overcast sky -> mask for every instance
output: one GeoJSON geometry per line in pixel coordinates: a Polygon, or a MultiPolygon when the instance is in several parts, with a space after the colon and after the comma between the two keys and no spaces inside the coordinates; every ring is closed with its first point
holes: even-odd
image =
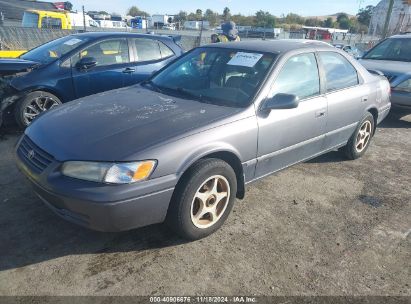
{"type": "Polygon", "coordinates": [[[150,0],[152,1],[144,0],[139,1],[131,0],[69,0],[74,4],[74,9],[81,10],[81,6],[84,5],[86,10],[108,11],[110,13],[115,12],[121,14],[125,14],[128,8],[135,5],[142,10],[146,11],[151,14],[173,14],[177,13],[181,10],[191,12],[199,8],[204,11],[208,8],[219,12],[223,11],[224,7],[228,6],[232,13],[241,13],[246,15],[250,15],[261,9],[278,16],[292,12],[305,16],[319,16],[333,14],[339,12],[345,12],[353,15],[357,13],[360,6],[364,7],[367,5],[375,5],[381,0],[313,0],[309,1],[305,0],[290,0],[286,1],[276,0],[150,0]]]}

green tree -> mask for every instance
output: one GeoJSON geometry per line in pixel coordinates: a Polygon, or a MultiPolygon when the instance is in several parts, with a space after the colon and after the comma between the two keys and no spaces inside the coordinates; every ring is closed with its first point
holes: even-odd
{"type": "Polygon", "coordinates": [[[297,14],[291,13],[289,13],[285,18],[285,23],[290,24],[304,24],[304,18],[297,14]]]}
{"type": "Polygon", "coordinates": [[[349,29],[351,28],[351,24],[352,24],[350,19],[341,19],[340,22],[338,22],[340,28],[343,29],[349,29]]]}
{"type": "Polygon", "coordinates": [[[187,21],[187,12],[183,11],[181,11],[176,15],[175,14],[174,19],[176,22],[185,23],[183,22],[187,21]]]}
{"type": "Polygon", "coordinates": [[[210,26],[215,26],[218,22],[218,14],[211,10],[212,9],[207,9],[204,14],[204,19],[210,23],[210,26]]]}
{"type": "Polygon", "coordinates": [[[344,13],[342,13],[338,15],[337,18],[338,27],[342,29],[350,29],[352,24],[351,20],[350,20],[348,15],[344,13]]]}
{"type": "Polygon", "coordinates": [[[365,8],[360,9],[357,15],[357,18],[359,23],[368,27],[370,23],[373,11],[375,7],[371,5],[369,5],[365,8]]]}
{"type": "Polygon", "coordinates": [[[245,26],[253,26],[255,23],[255,16],[246,16],[239,14],[235,15],[233,15],[230,19],[238,25],[245,26]]]}
{"type": "Polygon", "coordinates": [[[320,26],[322,25],[322,23],[319,19],[315,18],[307,18],[304,23],[307,26],[313,26],[311,27],[320,26]]]}
{"type": "Polygon", "coordinates": [[[223,11],[223,15],[222,16],[225,22],[226,21],[227,21],[231,19],[231,13],[229,8],[227,7],[225,7],[223,11]]]}
{"type": "Polygon", "coordinates": [[[203,18],[203,13],[201,9],[197,9],[195,15],[196,15],[196,19],[198,20],[202,20],[203,18]]]}
{"type": "Polygon", "coordinates": [[[274,28],[276,23],[276,21],[275,17],[268,12],[265,12],[261,10],[255,13],[255,25],[258,27],[274,28]]]}
{"type": "Polygon", "coordinates": [[[341,20],[345,19],[349,19],[349,16],[345,13],[342,13],[338,14],[337,18],[337,22],[339,22],[340,24],[341,20]]]}
{"type": "Polygon", "coordinates": [[[150,15],[146,12],[141,10],[136,6],[133,6],[129,8],[127,12],[127,15],[134,16],[132,17],[139,16],[148,16],[150,15]]]}
{"type": "Polygon", "coordinates": [[[332,17],[328,17],[324,22],[323,26],[327,28],[332,28],[334,24],[334,22],[332,17]]]}

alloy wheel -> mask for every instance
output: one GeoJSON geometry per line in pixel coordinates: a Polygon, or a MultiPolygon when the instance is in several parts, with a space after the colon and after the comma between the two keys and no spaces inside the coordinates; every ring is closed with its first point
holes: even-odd
{"type": "Polygon", "coordinates": [[[204,181],[195,194],[194,198],[191,205],[191,219],[193,224],[198,228],[205,229],[210,227],[217,223],[224,213],[228,205],[230,197],[230,185],[226,178],[220,175],[216,175],[211,177],[204,181]]]}
{"type": "Polygon", "coordinates": [[[40,114],[53,108],[56,106],[60,105],[60,103],[52,98],[53,97],[45,96],[35,97],[32,101],[31,100],[25,108],[23,114],[24,122],[27,126],[28,125],[40,114]]]}
{"type": "Polygon", "coordinates": [[[361,126],[359,131],[357,135],[355,147],[357,152],[360,153],[366,148],[371,138],[372,134],[372,125],[370,121],[366,120],[361,126]]]}

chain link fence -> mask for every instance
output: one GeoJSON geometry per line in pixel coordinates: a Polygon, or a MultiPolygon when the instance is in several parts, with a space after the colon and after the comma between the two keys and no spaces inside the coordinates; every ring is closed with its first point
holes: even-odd
{"type": "MultiPolygon", "coordinates": [[[[0,26],[0,50],[29,50],[47,42],[67,35],[83,32],[81,29],[71,30],[42,29],[26,28],[13,26],[0,26]]],[[[189,50],[195,47],[206,44],[211,43],[211,35],[215,32],[209,31],[187,31],[154,30],[155,34],[172,35],[181,35],[181,44],[185,50],[189,50]]],[[[381,39],[372,36],[357,34],[347,34],[345,35],[335,35],[331,41],[326,41],[335,44],[342,44],[355,46],[361,50],[367,50],[376,44],[381,39]]],[[[272,39],[304,39],[304,33],[288,32],[283,32],[276,36],[268,36],[263,33],[251,35],[247,35],[247,33],[240,33],[241,40],[272,39]]],[[[147,30],[143,30],[129,29],[128,32],[139,33],[147,33],[147,30]]],[[[116,29],[93,29],[93,31],[120,31],[116,29]]]]}

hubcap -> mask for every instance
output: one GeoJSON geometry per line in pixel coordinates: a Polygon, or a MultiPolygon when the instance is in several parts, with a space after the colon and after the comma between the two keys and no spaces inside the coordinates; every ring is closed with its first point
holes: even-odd
{"type": "Polygon", "coordinates": [[[230,187],[226,178],[220,175],[216,175],[211,177],[204,181],[197,191],[191,205],[191,220],[196,227],[203,229],[213,226],[223,215],[227,207],[230,196],[230,187]]]}
{"type": "Polygon", "coordinates": [[[40,114],[43,112],[47,111],[60,104],[59,102],[48,96],[41,96],[34,99],[28,104],[24,110],[23,116],[25,124],[28,125],[40,114]]]}
{"type": "Polygon", "coordinates": [[[359,154],[360,153],[366,148],[370,140],[372,133],[372,126],[371,122],[367,120],[361,126],[356,139],[356,150],[359,154]]]}

